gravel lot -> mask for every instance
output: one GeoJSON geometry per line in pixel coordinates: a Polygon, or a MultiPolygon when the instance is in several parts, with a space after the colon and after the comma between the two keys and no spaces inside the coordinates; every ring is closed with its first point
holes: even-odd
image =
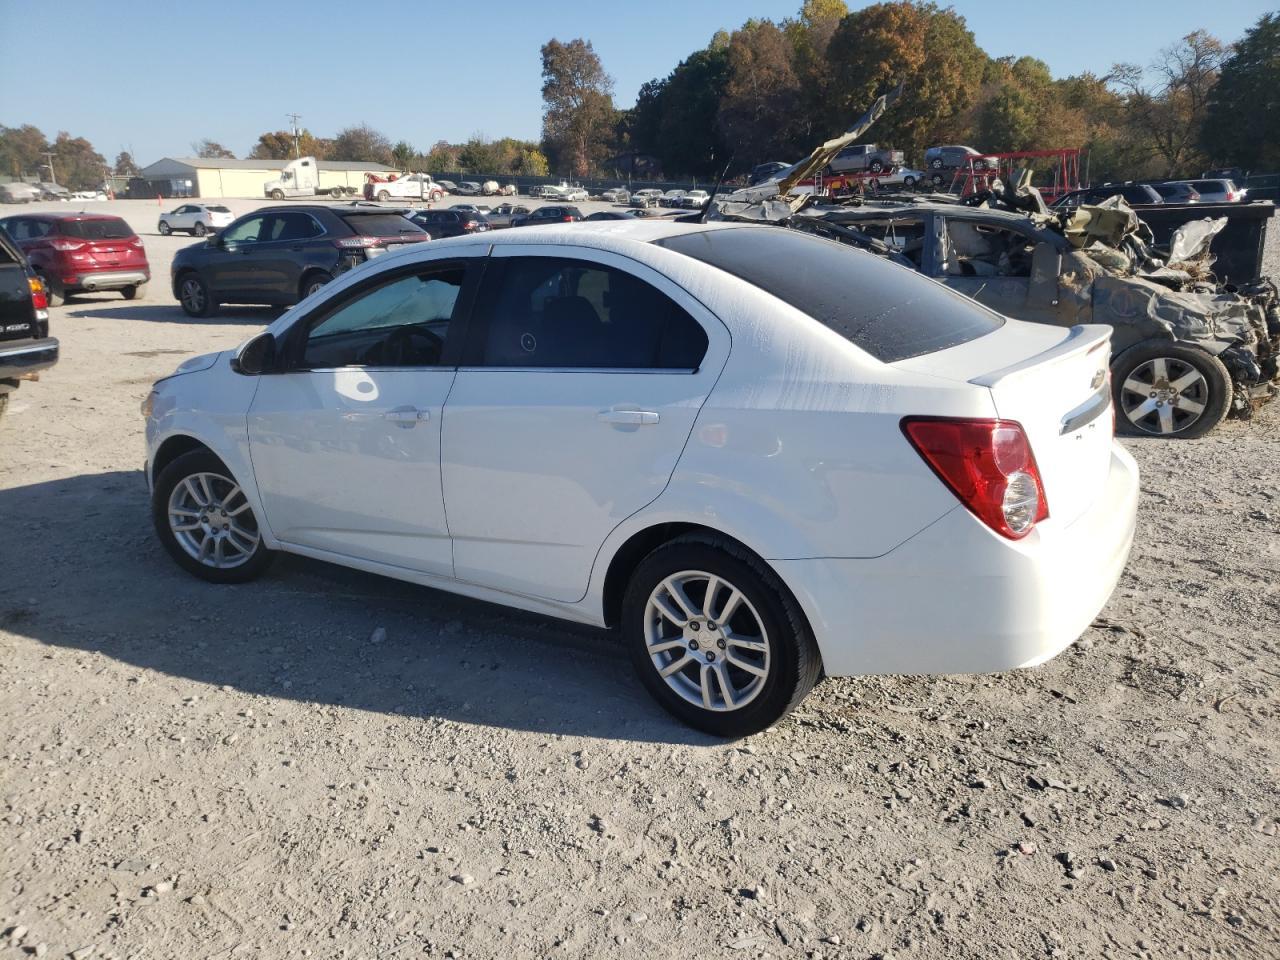
{"type": "MultiPolygon", "coordinates": [[[[1131,442],[1145,475],[1135,556],[1110,605],[1080,644],[1040,669],[992,676],[828,681],[784,724],[742,743],[717,743],[678,726],[648,700],[608,635],[316,563],[287,558],[249,587],[212,587],[183,574],[153,541],[145,494],[140,400],[185,355],[236,345],[275,314],[237,307],[208,322],[187,320],[167,290],[168,260],[189,238],[155,236],[155,204],[123,201],[99,206],[125,214],[144,237],[156,278],[144,302],[88,295],[52,312],[62,363],[18,392],[0,430],[0,931],[0,956],[153,958],[668,957],[792,958],[1280,957],[1280,662],[1280,408],[1193,442],[1131,442]]],[[[259,202],[229,201],[238,214],[259,202]]]]}

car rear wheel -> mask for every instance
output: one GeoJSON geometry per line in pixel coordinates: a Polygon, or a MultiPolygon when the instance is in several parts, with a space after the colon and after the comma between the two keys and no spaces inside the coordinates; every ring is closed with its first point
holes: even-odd
{"type": "Polygon", "coordinates": [[[178,457],[163,470],[156,481],[152,499],[153,523],[162,544],[179,565],[196,576],[214,583],[237,583],[254,579],[264,571],[275,554],[263,545],[258,521],[243,490],[220,460],[208,450],[195,450],[178,457]]]}
{"type": "Polygon", "coordinates": [[[57,289],[51,284],[46,276],[42,274],[38,274],[38,278],[41,282],[45,290],[47,303],[49,307],[55,307],[63,305],[66,299],[65,293],[57,289]]]}
{"type": "Polygon", "coordinates": [[[333,280],[329,273],[321,271],[315,271],[305,275],[300,285],[300,297],[304,298],[314,293],[333,280]]]}
{"type": "Polygon", "coordinates": [[[736,544],[694,534],[660,546],[641,562],[627,587],[622,609],[622,634],[634,666],[646,688],[665,709],[689,725],[718,736],[741,737],[756,733],[778,721],[805,697],[819,678],[821,663],[816,642],[793,597],[762,562],[736,544]]]}
{"type": "Polygon", "coordinates": [[[193,273],[188,273],[181,278],[179,284],[179,300],[184,312],[193,317],[207,317],[216,311],[216,304],[212,301],[207,284],[197,275],[193,273]]]}
{"type": "Polygon", "coordinates": [[[914,187],[916,183],[916,177],[907,175],[909,176],[904,177],[903,182],[904,186],[909,189],[914,187]]]}
{"type": "Polygon", "coordinates": [[[125,287],[121,289],[122,296],[127,300],[132,300],[145,298],[148,284],[142,283],[125,287]]]}
{"type": "Polygon", "coordinates": [[[1205,435],[1225,418],[1230,408],[1233,390],[1228,370],[1218,358],[1195,346],[1167,341],[1146,341],[1133,346],[1117,357],[1112,366],[1114,400],[1118,413],[1117,424],[1125,433],[1191,439],[1205,435]]]}
{"type": "Polygon", "coordinates": [[[943,166],[943,160],[940,158],[934,158],[930,163],[931,168],[935,170],[941,170],[943,166]]]}
{"type": "Polygon", "coordinates": [[[884,165],[882,161],[878,160],[873,160],[870,164],[869,168],[871,173],[881,173],[884,169],[884,165]]]}
{"type": "Polygon", "coordinates": [[[390,198],[389,192],[385,190],[382,190],[377,193],[377,199],[383,202],[388,201],[390,198]]]}
{"type": "Polygon", "coordinates": [[[170,225],[166,221],[161,221],[158,226],[159,233],[163,236],[169,236],[172,232],[170,225]]]}
{"type": "Polygon", "coordinates": [[[203,222],[197,222],[194,227],[193,230],[194,235],[198,237],[203,237],[207,232],[207,228],[203,222]]]}

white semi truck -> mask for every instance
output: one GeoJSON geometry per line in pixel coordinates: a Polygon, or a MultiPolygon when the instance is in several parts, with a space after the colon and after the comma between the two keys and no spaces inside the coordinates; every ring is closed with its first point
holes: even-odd
{"type": "Polygon", "coordinates": [[[302,157],[285,164],[278,177],[264,184],[264,196],[274,200],[325,195],[337,198],[345,196],[353,197],[362,193],[365,179],[365,170],[340,170],[322,169],[315,157],[302,157]]]}

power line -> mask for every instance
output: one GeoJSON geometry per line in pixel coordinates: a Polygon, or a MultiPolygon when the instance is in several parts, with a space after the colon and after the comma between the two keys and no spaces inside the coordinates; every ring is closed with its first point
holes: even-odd
{"type": "Polygon", "coordinates": [[[290,118],[291,122],[295,148],[295,158],[300,158],[300,135],[298,122],[302,116],[293,112],[285,115],[290,118]]]}

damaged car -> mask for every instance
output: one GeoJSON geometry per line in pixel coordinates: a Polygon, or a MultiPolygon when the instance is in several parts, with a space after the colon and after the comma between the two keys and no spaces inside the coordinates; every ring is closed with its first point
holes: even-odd
{"type": "Polygon", "coordinates": [[[871,251],[927,275],[1002,314],[1022,320],[1065,326],[1102,323],[1113,327],[1111,374],[1118,428],[1130,433],[1183,438],[1203,437],[1229,414],[1248,418],[1255,406],[1277,394],[1277,356],[1280,351],[1280,297],[1269,279],[1237,287],[1217,283],[1208,244],[1227,220],[1193,220],[1175,232],[1167,248],[1155,247],[1150,230],[1120,196],[1098,203],[1050,212],[1024,172],[1015,188],[1001,184],[961,201],[941,195],[837,203],[819,198],[788,196],[792,187],[868,128],[900,94],[900,88],[881,98],[842,136],[825,142],[806,158],[764,183],[738,190],[713,204],[707,218],[774,224],[799,229],[871,251]]]}

